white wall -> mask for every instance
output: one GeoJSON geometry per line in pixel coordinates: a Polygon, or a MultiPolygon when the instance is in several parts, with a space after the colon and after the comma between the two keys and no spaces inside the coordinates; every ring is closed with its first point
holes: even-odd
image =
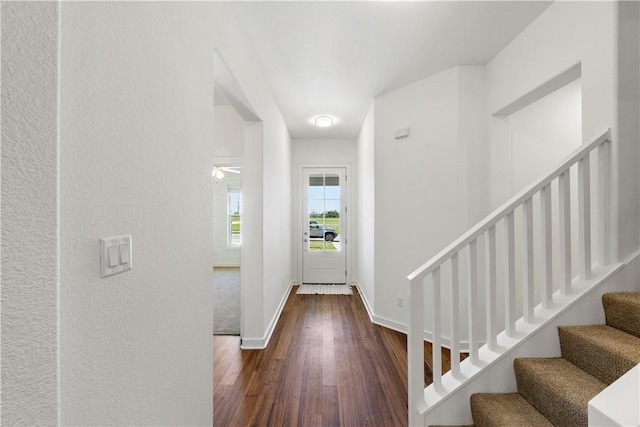
{"type": "MultiPolygon", "coordinates": [[[[636,122],[636,114],[621,124],[615,114],[619,108],[617,98],[618,94],[629,100],[621,111],[633,106],[632,111],[637,111],[633,94],[637,94],[636,78],[632,84],[619,85],[618,77],[619,69],[624,69],[623,64],[617,64],[616,60],[629,61],[634,55],[620,55],[615,51],[629,45],[626,40],[617,45],[618,3],[610,2],[556,2],[541,14],[530,26],[495,57],[487,66],[488,112],[492,114],[525,96],[577,64],[581,64],[583,142],[587,142],[603,129],[612,128],[614,141],[614,161],[619,167],[620,175],[615,184],[618,193],[613,202],[620,203],[620,215],[616,220],[618,224],[618,252],[622,260],[637,250],[638,237],[623,230],[638,229],[638,169],[635,160],[639,156],[637,140],[625,134],[626,130],[636,122]]],[[[491,128],[492,154],[507,151],[508,138],[504,138],[504,128],[498,120],[493,120],[491,128]]],[[[494,206],[498,205],[507,195],[496,191],[492,200],[494,206]]],[[[492,155],[492,169],[499,171],[501,161],[496,155],[492,155]]],[[[492,188],[499,189],[500,176],[495,175],[492,181],[492,188]]],[[[635,7],[621,2],[620,7],[635,7]]]]}
{"type": "Polygon", "coordinates": [[[365,118],[357,140],[358,189],[357,218],[357,255],[354,259],[356,266],[354,275],[369,309],[372,310],[375,299],[375,278],[374,274],[375,242],[375,177],[375,136],[374,132],[375,124],[375,101],[371,106],[365,118]]]}
{"type": "Polygon", "coordinates": [[[61,423],[65,425],[119,424],[210,425],[212,417],[212,210],[211,172],[213,155],[213,49],[211,38],[212,15],[208,9],[171,4],[101,3],[66,3],[62,5],[61,65],[60,242],[61,258],[60,327],[61,423]],[[101,280],[99,272],[99,238],[123,234],[132,234],[133,270],[101,280]]]}
{"type": "Polygon", "coordinates": [[[264,339],[286,289],[280,282],[290,276],[290,140],[247,34],[236,24],[227,4],[201,3],[63,3],[62,7],[61,71],[60,216],[60,399],[62,424],[211,425],[212,411],[212,309],[211,270],[213,249],[211,169],[213,165],[215,138],[213,124],[214,47],[221,53],[262,122],[248,124],[244,161],[255,173],[246,177],[253,185],[257,218],[264,199],[284,206],[282,215],[267,213],[258,219],[255,251],[246,251],[255,265],[254,295],[255,317],[245,329],[264,339]],[[99,238],[121,234],[133,234],[133,270],[107,279],[99,279],[99,238]],[[280,172],[263,176],[262,157],[280,172]]]}
{"type": "Polygon", "coordinates": [[[262,216],[264,201],[262,196],[263,164],[263,153],[262,149],[263,133],[263,122],[248,122],[245,129],[245,141],[248,148],[243,159],[243,175],[242,179],[243,189],[243,246],[241,252],[241,265],[246,266],[241,273],[241,337],[244,346],[248,340],[255,340],[262,343],[265,335],[265,329],[263,323],[263,313],[264,309],[263,298],[263,220],[262,216]]]}
{"type": "Polygon", "coordinates": [[[484,76],[482,67],[455,67],[376,98],[375,111],[375,313],[384,322],[402,330],[406,322],[406,307],[396,306],[397,297],[406,297],[408,290],[407,275],[459,236],[470,226],[470,222],[484,214],[487,188],[486,173],[482,165],[486,165],[484,120],[484,76]],[[394,131],[410,127],[410,137],[395,141],[394,131]]]}
{"type": "Polygon", "coordinates": [[[1,398],[0,425],[55,425],[59,423],[58,394],[58,281],[58,180],[57,157],[58,153],[57,126],[58,7],[58,3],[3,2],[1,6],[2,54],[2,112],[1,137],[2,141],[1,178],[2,189],[1,244],[2,261],[1,346],[1,398]]]}
{"type": "Polygon", "coordinates": [[[502,167],[510,171],[511,178],[500,185],[510,185],[510,194],[515,194],[546,172],[550,170],[571,152],[582,144],[582,88],[580,80],[576,80],[549,95],[526,107],[514,113],[509,117],[510,135],[510,162],[502,167]]]}
{"type": "MultiPolygon", "coordinates": [[[[263,199],[262,219],[263,229],[263,237],[262,241],[264,257],[263,262],[263,329],[264,333],[270,333],[275,326],[279,309],[282,305],[286,293],[292,280],[291,274],[292,266],[292,249],[291,245],[292,227],[291,209],[292,187],[291,153],[292,145],[285,123],[274,100],[268,104],[268,112],[264,118],[263,167],[262,191],[263,199]]],[[[243,261],[243,265],[251,267],[243,261]]]]}
{"type": "Polygon", "coordinates": [[[227,3],[206,4],[216,10],[216,23],[214,27],[216,48],[255,113],[260,118],[261,122],[246,122],[245,127],[242,184],[244,209],[243,228],[244,234],[241,263],[244,268],[242,276],[242,287],[243,313],[251,313],[252,317],[243,322],[242,342],[247,348],[264,347],[268,341],[284,301],[291,279],[292,266],[291,261],[291,140],[285,124],[264,74],[251,40],[243,26],[235,16],[232,5],[227,3]]]}
{"type": "Polygon", "coordinates": [[[244,122],[233,106],[229,105],[216,105],[214,108],[214,138],[216,142],[214,148],[214,155],[216,158],[223,157],[241,157],[244,153],[244,122]]]}
{"type": "MultiPolygon", "coordinates": [[[[618,89],[624,99],[619,105],[637,112],[636,88],[628,84],[618,87],[617,67],[615,62],[616,4],[601,2],[561,2],[554,4],[486,66],[454,68],[376,98],[375,139],[376,212],[375,251],[375,314],[385,323],[403,329],[405,310],[395,306],[397,297],[406,295],[405,275],[424,262],[533,179],[547,170],[580,142],[589,140],[601,130],[612,126],[614,134],[615,163],[620,166],[620,180],[615,184],[620,196],[621,212],[619,219],[619,250],[621,257],[628,256],[638,249],[637,232],[627,236],[623,230],[638,229],[638,169],[634,162],[638,158],[637,121],[628,119],[622,125],[615,119],[618,89]],[[574,83],[510,118],[495,115],[528,98],[542,87],[571,69],[580,64],[581,76],[579,83],[574,83]],[[558,122],[556,114],[582,116],[581,129],[572,124],[558,122]],[[406,127],[411,128],[411,136],[406,140],[393,141],[393,131],[406,127]],[[529,126],[534,122],[546,121],[548,133],[532,134],[529,126]],[[403,211],[400,231],[388,225],[398,221],[399,210],[403,211]],[[618,132],[626,130],[635,137],[618,138],[618,132]],[[556,113],[542,112],[552,104],[556,113]],[[580,100],[578,86],[582,86],[583,95],[580,100]],[[543,140],[551,144],[540,148],[543,140]]],[[[629,49],[627,42],[620,44],[620,49],[629,49]]]]}
{"type": "Polygon", "coordinates": [[[636,55],[640,48],[640,4],[636,2],[619,2],[618,7],[617,23],[619,27],[618,31],[617,56],[618,61],[617,74],[618,81],[617,92],[617,123],[620,145],[618,157],[619,166],[622,171],[619,183],[619,201],[620,205],[619,224],[619,242],[618,247],[620,258],[624,259],[634,252],[640,243],[637,234],[627,232],[632,229],[640,229],[640,202],[638,181],[640,180],[640,168],[636,162],[640,153],[640,122],[637,118],[640,114],[640,56],[636,55]]]}
{"type": "Polygon", "coordinates": [[[459,115],[458,120],[459,157],[461,165],[465,166],[460,170],[459,183],[462,198],[467,201],[469,207],[466,211],[465,227],[468,228],[474,225],[488,214],[490,210],[490,206],[488,194],[490,153],[486,148],[487,144],[487,133],[485,73],[484,66],[465,66],[458,68],[458,89],[457,98],[459,115]]]}
{"type": "Polygon", "coordinates": [[[350,173],[347,180],[347,197],[346,201],[348,208],[347,220],[348,224],[346,237],[349,241],[347,248],[347,262],[348,280],[354,277],[353,266],[353,261],[357,256],[358,247],[354,232],[358,226],[357,200],[358,182],[356,163],[357,159],[357,149],[355,140],[345,139],[295,139],[292,144],[292,172],[293,176],[292,209],[293,214],[292,243],[294,250],[292,255],[294,274],[297,282],[302,283],[302,233],[303,227],[302,211],[302,182],[301,166],[313,167],[348,166],[350,173]]]}

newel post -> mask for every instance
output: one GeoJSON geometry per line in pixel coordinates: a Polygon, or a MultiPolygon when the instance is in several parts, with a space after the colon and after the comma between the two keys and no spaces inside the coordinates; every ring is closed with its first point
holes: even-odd
{"type": "Polygon", "coordinates": [[[408,329],[407,343],[408,349],[408,398],[409,426],[417,426],[423,424],[421,412],[424,412],[426,405],[424,398],[424,341],[423,337],[424,323],[424,311],[423,304],[424,300],[423,279],[419,278],[410,279],[409,304],[408,329]]]}

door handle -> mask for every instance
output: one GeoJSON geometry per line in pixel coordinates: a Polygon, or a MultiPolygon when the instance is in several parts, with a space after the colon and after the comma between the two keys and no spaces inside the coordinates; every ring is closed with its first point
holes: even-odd
{"type": "Polygon", "coordinates": [[[308,242],[308,239],[306,238],[302,240],[305,242],[308,242]]]}

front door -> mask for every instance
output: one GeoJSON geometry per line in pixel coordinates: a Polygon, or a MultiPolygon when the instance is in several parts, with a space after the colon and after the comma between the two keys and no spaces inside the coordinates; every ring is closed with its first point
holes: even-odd
{"type": "Polygon", "coordinates": [[[345,204],[346,196],[345,186],[346,168],[303,168],[304,189],[303,196],[302,238],[303,242],[303,283],[314,284],[329,284],[346,283],[346,209],[345,204]]]}

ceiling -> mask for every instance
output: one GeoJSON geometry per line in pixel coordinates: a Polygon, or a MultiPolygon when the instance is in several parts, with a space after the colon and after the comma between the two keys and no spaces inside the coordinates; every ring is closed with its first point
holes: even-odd
{"type": "Polygon", "coordinates": [[[260,2],[238,2],[233,5],[240,20],[244,22],[253,41],[292,138],[336,138],[355,139],[373,99],[379,95],[457,65],[471,65],[486,64],[545,9],[552,3],[547,1],[418,1],[354,2],[304,1],[260,2]],[[329,128],[315,128],[312,118],[318,115],[335,116],[335,125],[329,128]]]}

